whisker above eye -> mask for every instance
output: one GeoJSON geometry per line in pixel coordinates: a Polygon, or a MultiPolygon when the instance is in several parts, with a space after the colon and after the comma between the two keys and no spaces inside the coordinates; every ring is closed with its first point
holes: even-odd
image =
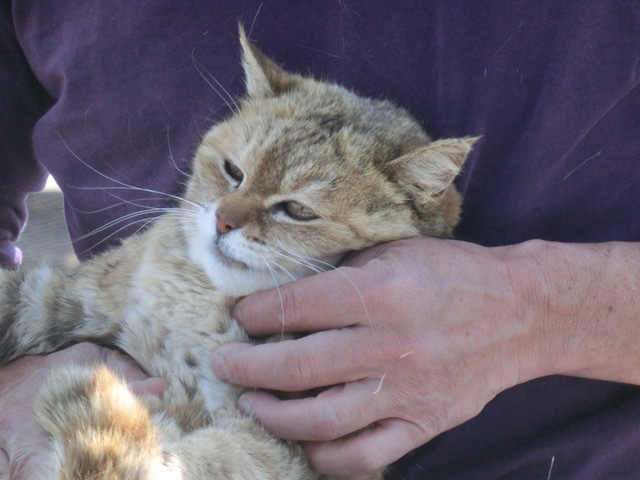
{"type": "Polygon", "coordinates": [[[198,73],[212,90],[216,93],[231,111],[237,112],[241,111],[232,95],[229,92],[217,79],[214,75],[213,75],[197,61],[193,52],[192,52],[191,56],[194,67],[198,73]],[[216,88],[209,80],[209,78],[215,82],[220,89],[216,88]],[[221,90],[226,94],[226,98],[220,91],[221,90]]]}

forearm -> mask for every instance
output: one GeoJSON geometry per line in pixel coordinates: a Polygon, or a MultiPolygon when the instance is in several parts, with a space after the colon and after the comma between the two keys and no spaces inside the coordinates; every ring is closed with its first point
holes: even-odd
{"type": "Polygon", "coordinates": [[[512,282],[525,298],[523,316],[532,318],[529,345],[536,345],[528,351],[530,360],[521,372],[522,380],[552,374],[564,374],[611,381],[640,384],[640,244],[616,242],[596,244],[566,244],[534,241],[506,248],[504,253],[511,261],[512,282]]]}

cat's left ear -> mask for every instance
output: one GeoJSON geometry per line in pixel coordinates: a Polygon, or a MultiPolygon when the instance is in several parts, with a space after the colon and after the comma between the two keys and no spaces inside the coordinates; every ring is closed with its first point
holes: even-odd
{"type": "Polygon", "coordinates": [[[438,200],[448,189],[452,187],[452,183],[461,170],[474,144],[478,141],[481,137],[464,137],[439,140],[418,148],[394,160],[391,164],[396,182],[403,187],[417,205],[425,205],[438,200]]]}
{"type": "Polygon", "coordinates": [[[239,28],[239,34],[243,55],[242,61],[245,75],[245,81],[248,95],[253,98],[276,96],[294,88],[301,82],[302,78],[298,75],[287,73],[274,62],[266,56],[254,45],[249,41],[243,27],[240,23],[239,28]]]}

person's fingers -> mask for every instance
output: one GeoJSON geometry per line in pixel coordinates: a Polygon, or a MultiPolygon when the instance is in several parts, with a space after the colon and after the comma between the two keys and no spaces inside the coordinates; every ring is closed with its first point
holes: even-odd
{"type": "Polygon", "coordinates": [[[0,407],[0,480],[29,480],[39,478],[49,478],[52,471],[51,440],[41,426],[36,422],[33,411],[33,401],[49,376],[58,369],[76,365],[91,369],[103,364],[124,380],[136,395],[152,394],[161,397],[168,383],[160,378],[149,377],[133,359],[119,352],[88,343],[82,343],[45,356],[23,357],[2,368],[0,407]]]}
{"type": "Polygon", "coordinates": [[[253,414],[265,428],[286,438],[301,441],[330,441],[363,429],[382,418],[387,407],[386,399],[378,393],[379,380],[369,379],[330,388],[316,397],[282,400],[265,392],[247,392],[239,399],[239,406],[243,411],[253,414]]]}
{"type": "Polygon", "coordinates": [[[46,357],[48,366],[54,369],[58,366],[73,364],[91,366],[104,365],[112,372],[126,381],[143,381],[149,377],[139,365],[130,357],[116,350],[106,348],[87,342],[74,345],[64,350],[50,354],[46,357]]]}
{"type": "Polygon", "coordinates": [[[145,380],[135,380],[127,383],[132,392],[138,396],[141,396],[149,394],[162,398],[166,389],[168,386],[168,382],[162,378],[152,377],[145,380]]]}
{"type": "Polygon", "coordinates": [[[10,467],[9,458],[4,450],[0,448],[0,480],[10,480],[10,467]]]}
{"type": "Polygon", "coordinates": [[[387,256],[388,252],[398,248],[402,244],[403,240],[398,240],[394,242],[378,244],[367,248],[363,250],[350,252],[341,260],[340,265],[344,267],[352,267],[361,268],[371,261],[378,258],[383,258],[387,256]]]}
{"type": "Polygon", "coordinates": [[[105,366],[115,374],[124,379],[126,382],[143,381],[150,377],[130,356],[123,354],[115,350],[108,349],[104,349],[102,359],[105,366]]]}
{"type": "Polygon", "coordinates": [[[102,347],[89,343],[80,343],[69,348],[49,355],[47,359],[48,366],[55,370],[57,365],[62,366],[72,364],[91,366],[104,365],[112,372],[125,381],[136,395],[152,394],[161,398],[168,384],[164,379],[149,376],[132,358],[118,351],[102,347]]]}
{"type": "Polygon", "coordinates": [[[222,346],[216,353],[212,363],[214,371],[220,379],[243,387],[288,391],[300,391],[354,381],[374,376],[376,372],[378,350],[375,345],[362,340],[357,326],[353,328],[320,332],[295,340],[287,340],[275,343],[255,345],[233,343],[222,346]]]}
{"type": "Polygon", "coordinates": [[[304,445],[310,465],[319,472],[326,475],[365,475],[376,471],[398,459],[424,442],[426,438],[417,426],[400,419],[393,418],[380,421],[370,429],[366,429],[352,436],[330,442],[309,442],[304,445]]]}
{"type": "Polygon", "coordinates": [[[307,332],[365,324],[370,321],[370,316],[363,297],[367,280],[357,268],[341,268],[283,285],[279,288],[255,293],[241,300],[234,309],[233,315],[252,336],[262,336],[284,332],[307,332]]]}

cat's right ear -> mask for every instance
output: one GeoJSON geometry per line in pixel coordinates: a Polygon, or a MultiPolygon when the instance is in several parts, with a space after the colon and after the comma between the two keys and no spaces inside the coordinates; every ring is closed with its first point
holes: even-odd
{"type": "Polygon", "coordinates": [[[254,45],[249,41],[246,35],[242,24],[239,24],[239,34],[243,55],[242,62],[245,75],[245,81],[248,95],[253,98],[276,96],[294,88],[301,82],[302,78],[298,75],[287,73],[274,62],[266,56],[254,45]]]}
{"type": "Polygon", "coordinates": [[[403,186],[418,207],[426,206],[439,199],[452,186],[453,180],[457,177],[474,145],[481,137],[463,137],[438,140],[430,143],[396,159],[391,163],[393,169],[396,182],[403,186]]]}

